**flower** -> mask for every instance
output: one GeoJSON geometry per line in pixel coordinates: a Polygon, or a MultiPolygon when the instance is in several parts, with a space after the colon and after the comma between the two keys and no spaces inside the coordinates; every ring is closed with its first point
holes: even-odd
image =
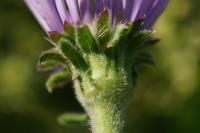
{"type": "Polygon", "coordinates": [[[100,14],[105,10],[109,10],[110,19],[110,23],[113,25],[120,22],[134,22],[138,19],[142,17],[146,16],[142,28],[145,29],[149,29],[152,27],[156,20],[161,14],[167,5],[169,0],[25,0],[26,3],[46,33],[53,32],[57,32],[62,33],[64,30],[64,23],[66,22],[75,25],[87,24],[94,20],[100,14]]]}
{"type": "Polygon", "coordinates": [[[152,32],[151,28],[166,7],[169,0],[24,0],[42,27],[49,36],[48,41],[53,44],[53,48],[42,53],[38,64],[39,68],[44,68],[44,70],[54,70],[46,84],[47,88],[51,92],[64,83],[72,81],[75,89],[75,93],[77,98],[88,114],[91,122],[92,132],[110,133],[112,132],[117,133],[122,132],[124,124],[124,117],[133,95],[136,84],[137,77],[139,72],[138,69],[142,64],[153,64],[151,54],[145,49],[158,41],[152,37],[152,32]]]}

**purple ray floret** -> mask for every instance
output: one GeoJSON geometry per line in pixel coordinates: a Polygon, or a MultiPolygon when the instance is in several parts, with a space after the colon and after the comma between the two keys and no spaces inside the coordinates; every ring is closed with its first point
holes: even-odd
{"type": "Polygon", "coordinates": [[[24,0],[29,8],[41,25],[46,32],[57,32],[62,33],[64,30],[63,26],[65,22],[72,24],[77,26],[83,24],[88,24],[95,19],[94,18],[99,16],[104,10],[108,10],[110,15],[110,22],[113,26],[117,22],[133,22],[142,17],[147,16],[144,22],[143,29],[151,29],[156,20],[161,14],[167,6],[169,0],[24,0]]]}
{"type": "Polygon", "coordinates": [[[55,0],[25,0],[26,3],[32,12],[39,22],[40,24],[46,32],[56,31],[58,32],[62,32],[63,30],[63,25],[61,21],[60,17],[57,11],[55,4],[55,0]]]}
{"type": "Polygon", "coordinates": [[[57,9],[57,10],[62,21],[62,23],[65,23],[66,21],[70,23],[72,23],[72,18],[70,13],[64,0],[55,0],[55,3],[56,7],[60,7],[58,8],[57,9]]]}

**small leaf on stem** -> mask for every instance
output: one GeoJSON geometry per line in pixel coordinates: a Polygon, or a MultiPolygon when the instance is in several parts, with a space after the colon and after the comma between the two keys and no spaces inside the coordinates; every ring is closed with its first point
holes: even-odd
{"type": "Polygon", "coordinates": [[[85,124],[88,120],[88,116],[85,114],[77,114],[73,113],[69,114],[71,113],[65,113],[67,114],[63,114],[58,117],[58,120],[59,124],[63,125],[64,126],[80,126],[85,124]]]}

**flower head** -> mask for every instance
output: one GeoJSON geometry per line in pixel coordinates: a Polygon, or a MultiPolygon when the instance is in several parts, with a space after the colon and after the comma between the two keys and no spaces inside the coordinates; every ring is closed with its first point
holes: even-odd
{"type": "Polygon", "coordinates": [[[146,18],[143,25],[143,29],[150,29],[153,25],[156,20],[160,15],[166,7],[169,0],[24,0],[32,12],[39,22],[42,27],[47,33],[53,31],[60,32],[64,32],[64,23],[66,22],[74,25],[87,24],[94,20],[105,10],[109,11],[110,20],[110,24],[113,25],[120,22],[134,22],[138,19],[142,17],[146,16],[146,18]]]}
{"type": "Polygon", "coordinates": [[[139,65],[148,64],[153,64],[151,54],[146,50],[150,45],[158,41],[151,36],[152,31],[151,29],[156,20],[161,14],[167,5],[169,0],[24,0],[45,31],[49,36],[49,41],[53,44],[53,48],[43,53],[41,56],[38,64],[39,68],[46,70],[53,69],[54,73],[49,78],[46,85],[50,92],[64,83],[73,82],[77,98],[88,113],[91,120],[91,124],[94,132],[108,133],[112,132],[117,133],[122,132],[123,127],[125,112],[132,98],[133,88],[135,88],[139,65]]]}
{"type": "Polygon", "coordinates": [[[90,95],[90,91],[93,95],[93,100],[86,98],[86,101],[95,101],[97,97],[105,96],[109,99],[111,92],[118,95],[118,90],[122,95],[127,94],[131,94],[131,89],[135,83],[138,67],[142,64],[153,64],[151,56],[146,50],[150,44],[155,43],[155,38],[152,42],[151,29],[156,20],[161,14],[167,5],[169,0],[24,0],[42,27],[49,36],[48,40],[52,43],[54,48],[44,52],[40,58],[38,65],[44,70],[52,70],[56,75],[47,82],[47,87],[51,90],[58,85],[63,84],[63,81],[73,80],[71,77],[78,77],[73,81],[76,89],[82,88],[83,92],[78,93],[79,99],[84,99],[86,95],[84,94],[90,95]],[[54,71],[58,68],[62,68],[61,71],[54,71]],[[63,76],[62,72],[66,72],[63,76]],[[65,75],[69,73],[69,77],[65,75]]]}

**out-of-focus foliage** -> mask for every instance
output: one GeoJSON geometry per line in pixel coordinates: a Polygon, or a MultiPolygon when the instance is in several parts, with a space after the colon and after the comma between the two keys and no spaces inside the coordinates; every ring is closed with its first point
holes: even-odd
{"type": "MultiPolygon", "coordinates": [[[[155,36],[161,38],[161,42],[152,49],[156,64],[156,67],[148,67],[142,70],[135,93],[132,104],[127,115],[127,123],[126,129],[127,133],[195,133],[200,132],[200,54],[200,16],[199,12],[200,0],[171,0],[170,4],[166,11],[157,23],[156,28],[155,36]]],[[[45,87],[45,81],[48,77],[48,74],[41,73],[36,70],[36,65],[38,57],[42,51],[51,47],[44,39],[45,35],[26,7],[22,0],[1,0],[0,3],[0,132],[11,133],[73,133],[80,133],[89,132],[87,125],[79,127],[64,127],[59,125],[56,117],[65,112],[84,112],[76,101],[71,85],[66,86],[57,90],[50,95],[45,87]]]]}

